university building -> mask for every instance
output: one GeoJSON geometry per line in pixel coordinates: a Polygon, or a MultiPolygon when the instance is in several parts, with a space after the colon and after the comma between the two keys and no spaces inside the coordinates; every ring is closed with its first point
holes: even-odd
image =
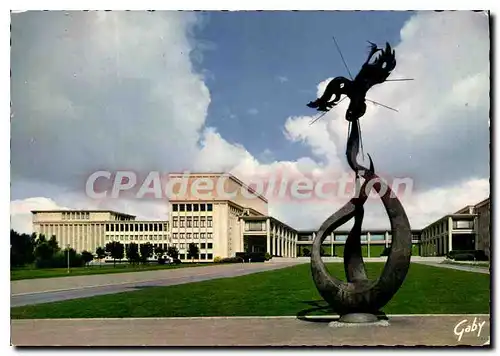
{"type": "MultiPolygon", "coordinates": [[[[238,252],[268,252],[271,256],[290,258],[307,255],[307,248],[310,252],[316,231],[298,230],[268,214],[268,201],[234,176],[220,173],[202,173],[198,174],[171,174],[168,178],[177,181],[173,186],[173,194],[169,200],[169,220],[136,220],[136,216],[107,210],[68,210],[32,211],[33,231],[48,237],[55,235],[61,248],[69,246],[79,252],[86,250],[94,253],[97,247],[104,247],[109,241],[119,241],[126,245],[130,243],[142,244],[149,242],[155,247],[160,246],[165,250],[170,246],[178,248],[180,260],[188,260],[188,245],[195,242],[199,249],[198,260],[210,262],[216,257],[232,257],[238,252]]],[[[484,250],[489,257],[490,235],[490,203],[488,198],[474,206],[468,206],[455,213],[443,217],[421,230],[412,230],[412,255],[440,256],[453,249],[484,250]]],[[[363,256],[378,257],[392,243],[391,230],[363,230],[361,238],[363,256]]],[[[343,250],[349,231],[335,230],[323,243],[324,256],[343,256],[343,250]]]]}
{"type": "Polygon", "coordinates": [[[483,250],[489,259],[490,255],[490,197],[474,205],[469,205],[452,214],[446,215],[421,230],[422,248],[422,256],[444,256],[448,252],[454,250],[483,250]]]}

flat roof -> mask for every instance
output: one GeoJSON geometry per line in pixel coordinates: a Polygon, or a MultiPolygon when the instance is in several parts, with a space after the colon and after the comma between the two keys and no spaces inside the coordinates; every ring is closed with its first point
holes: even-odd
{"type": "Polygon", "coordinates": [[[72,212],[88,212],[107,213],[112,213],[118,215],[124,216],[131,217],[135,218],[137,216],[111,210],[101,209],[51,209],[49,210],[31,210],[32,215],[33,214],[40,213],[51,213],[72,212]]]}
{"type": "Polygon", "coordinates": [[[231,173],[211,172],[202,173],[202,172],[189,173],[185,173],[173,172],[175,173],[170,173],[167,175],[177,177],[181,177],[185,175],[188,177],[197,177],[222,176],[224,175],[231,179],[265,202],[266,203],[268,203],[268,201],[265,197],[258,193],[252,188],[248,186],[243,182],[232,174],[231,173]]]}

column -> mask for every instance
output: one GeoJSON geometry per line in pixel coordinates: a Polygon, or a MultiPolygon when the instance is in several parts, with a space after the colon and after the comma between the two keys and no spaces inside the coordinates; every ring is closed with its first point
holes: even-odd
{"type": "Polygon", "coordinates": [[[285,257],[285,231],[284,233],[283,228],[280,228],[280,232],[281,246],[281,256],[285,257]]]}
{"type": "Polygon", "coordinates": [[[277,240],[278,238],[276,234],[276,225],[273,225],[273,256],[277,256],[278,254],[278,245],[277,240]]]}
{"type": "Polygon", "coordinates": [[[453,249],[452,238],[453,222],[451,217],[449,217],[448,220],[448,246],[450,252],[453,249]]]}
{"type": "Polygon", "coordinates": [[[370,232],[367,232],[367,255],[369,259],[371,256],[370,248],[371,234],[370,232]]]}
{"type": "Polygon", "coordinates": [[[271,219],[267,218],[266,223],[266,253],[267,251],[270,255],[271,253],[271,249],[270,232],[271,227],[270,224],[270,220],[271,219]]]}

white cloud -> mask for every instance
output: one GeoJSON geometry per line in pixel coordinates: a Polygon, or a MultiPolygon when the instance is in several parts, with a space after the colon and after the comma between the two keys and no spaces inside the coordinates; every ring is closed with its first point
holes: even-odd
{"type": "MultiPolygon", "coordinates": [[[[290,142],[299,142],[311,150],[312,156],[290,161],[263,162],[253,156],[241,145],[230,142],[204,123],[211,96],[201,77],[193,70],[189,55],[196,44],[187,35],[197,19],[189,14],[147,15],[92,15],[88,13],[64,19],[49,14],[47,19],[32,18],[13,23],[13,106],[16,120],[12,121],[12,178],[14,186],[29,181],[47,182],[72,188],[51,194],[44,206],[67,206],[73,208],[110,208],[150,218],[165,218],[166,203],[162,201],[91,201],[80,194],[83,180],[89,172],[104,167],[108,169],[165,170],[229,171],[243,179],[256,175],[264,176],[282,170],[299,175],[312,173],[317,177],[330,177],[346,172],[345,149],[348,124],[344,119],[347,99],[312,126],[308,124],[313,117],[289,117],[282,130],[290,142]],[[23,58],[29,48],[31,55],[23,58]],[[44,53],[56,53],[48,58],[44,53]]],[[[401,42],[396,48],[398,63],[393,78],[414,77],[414,82],[388,83],[375,87],[369,94],[369,98],[397,108],[399,114],[371,105],[361,120],[365,151],[372,155],[377,171],[383,175],[412,177],[417,190],[413,196],[402,199],[413,227],[420,227],[463,206],[478,202],[489,194],[488,171],[489,51],[488,22],[481,14],[455,12],[425,13],[413,17],[401,31],[401,42]]],[[[297,228],[314,228],[345,202],[315,203],[297,203],[270,201],[271,214],[297,228]]],[[[387,219],[379,202],[366,205],[365,227],[387,227],[387,219]]],[[[13,220],[25,213],[30,199],[11,202],[13,220]]],[[[317,87],[320,94],[328,83],[326,79],[317,87]]],[[[26,230],[26,223],[15,223],[26,230]]]]}

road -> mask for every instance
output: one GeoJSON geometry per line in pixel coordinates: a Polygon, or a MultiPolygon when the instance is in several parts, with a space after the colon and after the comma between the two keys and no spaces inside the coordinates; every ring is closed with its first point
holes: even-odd
{"type": "Polygon", "coordinates": [[[140,272],[93,275],[11,281],[11,307],[45,303],[73,299],[138,290],[149,287],[165,286],[189,283],[214,279],[240,276],[265,271],[279,269],[296,265],[298,262],[289,262],[285,263],[255,263],[233,264],[165,270],[160,270],[140,272]]]}

